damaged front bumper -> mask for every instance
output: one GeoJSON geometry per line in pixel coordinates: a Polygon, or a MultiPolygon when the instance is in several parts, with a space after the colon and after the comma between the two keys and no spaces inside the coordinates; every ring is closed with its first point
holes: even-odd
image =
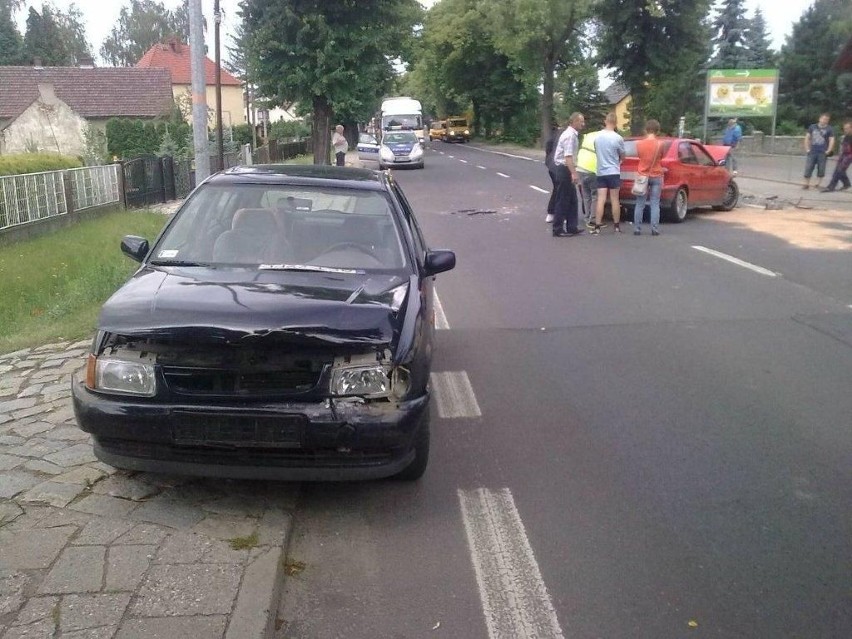
{"type": "Polygon", "coordinates": [[[359,480],[389,477],[403,470],[415,457],[414,444],[429,403],[428,393],[410,400],[393,402],[326,399],[321,402],[296,402],[180,404],[163,403],[130,397],[107,395],[90,391],[81,378],[72,381],[73,404],[79,426],[93,435],[95,455],[102,461],[116,467],[133,470],[241,479],[294,480],[359,480]]]}

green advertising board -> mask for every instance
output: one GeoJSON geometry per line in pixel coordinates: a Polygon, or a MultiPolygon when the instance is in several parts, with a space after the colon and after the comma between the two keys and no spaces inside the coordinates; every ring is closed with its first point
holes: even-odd
{"type": "Polygon", "coordinates": [[[775,114],[777,103],[778,71],[774,69],[713,69],[708,71],[707,84],[707,115],[711,117],[750,117],[762,116],[771,117],[775,114]]]}

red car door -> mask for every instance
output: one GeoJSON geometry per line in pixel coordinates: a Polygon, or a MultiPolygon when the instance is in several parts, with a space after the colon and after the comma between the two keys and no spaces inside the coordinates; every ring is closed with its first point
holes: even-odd
{"type": "Polygon", "coordinates": [[[677,161],[668,166],[669,170],[664,179],[668,185],[679,186],[685,185],[688,191],[689,208],[703,204],[705,195],[702,191],[700,182],[701,168],[690,141],[680,140],[677,147],[677,161]]]}
{"type": "Polygon", "coordinates": [[[718,205],[724,200],[730,175],[727,168],[719,166],[717,162],[701,144],[691,141],[692,150],[698,165],[698,181],[701,194],[701,204],[706,205],[718,205]]]}

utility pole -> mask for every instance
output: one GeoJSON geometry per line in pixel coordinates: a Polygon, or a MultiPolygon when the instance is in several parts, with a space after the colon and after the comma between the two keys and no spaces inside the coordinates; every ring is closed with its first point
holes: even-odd
{"type": "Polygon", "coordinates": [[[215,0],[214,7],[214,18],[215,22],[214,31],[215,62],[216,100],[216,118],[217,138],[218,170],[224,170],[223,130],[222,113],[221,61],[220,42],[220,25],[221,21],[220,0],[215,0]]]}
{"type": "Polygon", "coordinates": [[[195,156],[195,167],[196,185],[211,175],[210,166],[207,120],[206,85],[204,62],[205,56],[204,45],[203,18],[201,0],[190,0],[189,8],[192,93],[193,136],[195,156]]]}

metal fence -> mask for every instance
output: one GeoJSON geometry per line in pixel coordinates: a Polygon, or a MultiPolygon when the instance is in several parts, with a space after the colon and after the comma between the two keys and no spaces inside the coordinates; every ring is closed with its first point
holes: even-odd
{"type": "Polygon", "coordinates": [[[62,171],[56,171],[22,175],[4,176],[0,177],[0,229],[11,227],[65,214],[69,211],[62,171]]]}
{"type": "Polygon", "coordinates": [[[113,165],[88,167],[67,170],[70,178],[74,210],[82,210],[90,208],[119,202],[121,200],[119,171],[121,166],[113,163],[113,165]]]}

